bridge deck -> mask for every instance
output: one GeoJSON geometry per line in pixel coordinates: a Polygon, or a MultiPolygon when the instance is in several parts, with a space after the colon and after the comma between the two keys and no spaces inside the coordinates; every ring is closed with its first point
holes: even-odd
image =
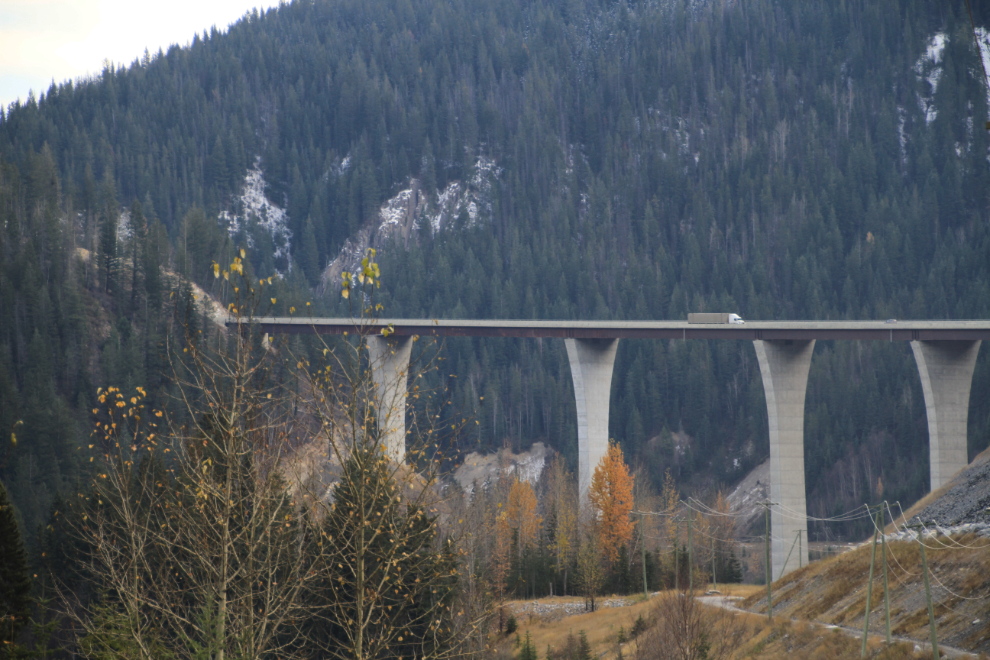
{"type": "MultiPolygon", "coordinates": [[[[990,339],[990,320],[943,321],[748,321],[742,325],[716,324],[692,324],[682,321],[584,321],[380,319],[364,326],[365,332],[376,333],[382,328],[390,326],[396,335],[503,337],[616,338],[674,339],[799,340],[885,340],[890,341],[973,340],[990,339]]],[[[361,327],[353,319],[331,318],[258,317],[250,320],[263,332],[271,334],[338,334],[358,332],[361,327]]],[[[229,319],[226,325],[237,325],[237,319],[229,319]]]]}

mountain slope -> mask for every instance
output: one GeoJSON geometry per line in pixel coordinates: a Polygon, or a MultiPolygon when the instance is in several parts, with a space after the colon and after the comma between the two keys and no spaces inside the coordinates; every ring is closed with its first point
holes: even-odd
{"type": "MultiPolygon", "coordinates": [[[[209,289],[212,267],[242,245],[259,277],[283,273],[298,302],[359,231],[381,225],[382,207],[406,190],[425,190],[424,207],[438,208],[443,192],[469,181],[482,154],[501,170],[478,220],[381,240],[388,315],[543,318],[682,318],[688,311],[733,310],[748,318],[987,318],[990,314],[990,173],[987,168],[987,96],[976,74],[979,62],[964,8],[909,0],[787,3],[776,0],[701,3],[586,0],[402,0],[298,0],[122,68],[109,68],[88,83],[59,85],[0,116],[0,159],[9,164],[2,188],[4,289],[0,337],[5,368],[2,409],[21,410],[35,381],[84,428],[94,387],[124,379],[116,341],[95,340],[94,365],[36,374],[24,350],[37,332],[46,355],[71,355],[72,335],[31,311],[40,291],[58,306],[62,289],[44,276],[44,249],[73,245],[108,255],[121,207],[161,222],[159,262],[209,289]],[[269,222],[271,240],[229,232],[231,217],[269,222]],[[250,219],[244,185],[267,201],[263,218],[250,219]]],[[[766,457],[767,433],[762,387],[751,347],[721,342],[629,342],[619,345],[609,431],[656,482],[668,467],[688,489],[733,482],[766,457]],[[691,442],[674,447],[673,433],[691,442]]],[[[821,516],[881,496],[911,502],[927,489],[927,431],[920,385],[910,353],[903,345],[818,343],[807,400],[807,471],[811,512],[821,516]]],[[[482,449],[544,441],[576,462],[573,397],[563,346],[553,342],[460,339],[447,344],[453,405],[480,421],[471,443],[482,449]]],[[[157,322],[140,321],[135,285],[105,268],[68,287],[105,306],[143,374],[152,372],[157,322]]],[[[972,455],[990,439],[990,364],[981,356],[974,381],[970,437],[972,455]]],[[[0,478],[36,482],[26,457],[4,463],[0,478]]],[[[320,313],[342,313],[330,275],[320,313]]],[[[37,458],[49,450],[27,439],[18,451],[37,458]]],[[[990,24],[985,8],[976,7],[979,25],[990,24]]]]}
{"type": "MultiPolygon", "coordinates": [[[[901,515],[895,505],[896,520],[884,529],[887,536],[891,629],[894,635],[925,641],[929,639],[928,613],[924,590],[920,549],[915,531],[906,528],[906,524],[925,524],[924,540],[939,642],[980,653],[990,653],[990,625],[986,618],[986,606],[990,593],[986,575],[990,565],[990,526],[986,519],[986,504],[990,499],[990,486],[985,478],[990,462],[990,452],[983,452],[968,469],[962,471],[933,497],[901,515]]],[[[853,550],[822,561],[815,562],[776,581],[773,586],[773,614],[862,629],[872,544],[868,542],[853,550]]],[[[870,623],[871,634],[884,634],[882,557],[878,544],[870,623]]],[[[757,593],[749,597],[742,605],[753,611],[766,611],[766,595],[757,593]]]]}

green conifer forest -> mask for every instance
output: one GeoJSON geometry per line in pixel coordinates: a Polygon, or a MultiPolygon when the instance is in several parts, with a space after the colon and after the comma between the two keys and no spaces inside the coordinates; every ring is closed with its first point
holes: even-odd
{"type": "MultiPolygon", "coordinates": [[[[233,300],[212,273],[245,247],[245,272],[256,279],[275,276],[273,314],[312,301],[312,314],[344,315],[338,280],[323,284],[321,275],[361,230],[380,225],[382,204],[413,187],[436,209],[453,182],[467,187],[482,163],[492,163],[491,181],[475,203],[435,229],[421,217],[413,232],[388,239],[381,248],[382,300],[387,317],[602,319],[683,319],[689,311],[732,311],[748,319],[990,319],[990,192],[988,94],[965,3],[904,0],[296,0],[124,65],[110,65],[90,80],[63,82],[0,111],[0,472],[31,553],[52,541],[42,533],[62,497],[92,476],[90,441],[99,387],[145,388],[150,405],[168,406],[165,346],[216,324],[204,304],[212,296],[221,310],[233,300]],[[244,209],[245,181],[259,179],[272,228],[244,209]]],[[[764,395],[753,348],[740,342],[620,342],[611,395],[610,433],[658,488],[667,469],[690,491],[731,485],[769,455],[764,395]]],[[[823,517],[881,499],[911,503],[928,490],[927,424],[920,382],[910,348],[902,343],[818,342],[811,370],[805,415],[809,514],[823,517]]],[[[450,410],[478,421],[467,440],[470,449],[524,448],[542,440],[577,465],[574,399],[562,341],[459,339],[450,341],[431,384],[452,388],[450,410]]],[[[969,437],[971,457],[990,444],[990,361],[983,352],[973,382],[969,437]]],[[[976,25],[990,27],[990,5],[974,3],[976,25]]],[[[830,532],[855,538],[868,528],[852,523],[830,532]]],[[[315,344],[296,339],[297,351],[315,350],[315,344]]]]}

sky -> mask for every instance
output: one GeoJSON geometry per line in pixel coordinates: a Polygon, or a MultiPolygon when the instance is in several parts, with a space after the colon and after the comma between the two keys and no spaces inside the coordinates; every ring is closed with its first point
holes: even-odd
{"type": "Polygon", "coordinates": [[[152,53],[176,43],[187,46],[195,33],[201,34],[212,26],[224,30],[255,7],[266,8],[277,6],[279,0],[0,0],[0,106],[6,108],[17,99],[26,100],[31,89],[36,96],[48,89],[53,79],[58,83],[100,73],[104,60],[127,65],[143,55],[146,48],[152,53]]]}

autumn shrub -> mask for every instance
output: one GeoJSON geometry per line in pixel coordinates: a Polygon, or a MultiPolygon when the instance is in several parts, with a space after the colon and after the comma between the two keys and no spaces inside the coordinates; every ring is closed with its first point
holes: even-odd
{"type": "Polygon", "coordinates": [[[641,636],[637,644],[636,660],[720,660],[729,658],[738,641],[739,630],[732,623],[730,614],[723,609],[707,607],[685,593],[667,593],[659,598],[653,612],[653,623],[641,636]]]}

